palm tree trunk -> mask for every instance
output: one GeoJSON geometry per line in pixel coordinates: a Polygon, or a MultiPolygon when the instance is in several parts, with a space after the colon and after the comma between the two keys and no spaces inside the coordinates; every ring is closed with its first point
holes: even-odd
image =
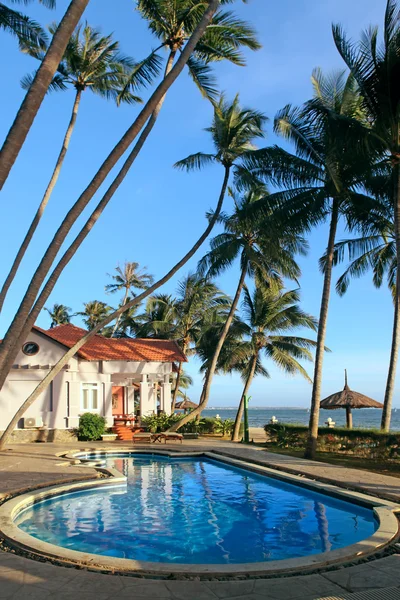
{"type": "MultiPolygon", "coordinates": [[[[221,0],[209,0],[209,5],[194,32],[170,72],[159,85],[134,122],[108,156],[89,185],[66,216],[45,253],[30,283],[20,306],[4,338],[0,348],[0,390],[2,387],[10,367],[18,352],[22,329],[27,330],[26,324],[33,305],[45,278],[49,271],[64,240],[69,231],[109,173],[133,141],[146,121],[152,114],[163,97],[182,71],[186,63],[217,9],[221,0]]],[[[101,210],[98,206],[83,229],[57,266],[48,280],[53,287],[56,281],[58,269],[62,269],[64,258],[70,257],[65,263],[71,258],[98,218],[96,211],[101,210]]],[[[128,159],[100,203],[104,207],[120,184],[125,176],[130,165],[128,159]]]]}
{"type": "Polygon", "coordinates": [[[228,333],[235,314],[236,310],[244,284],[247,270],[247,262],[242,268],[240,279],[227,319],[216,347],[214,353],[207,375],[204,388],[204,394],[201,402],[198,407],[194,409],[191,413],[176,423],[172,425],[169,431],[176,431],[185,424],[201,413],[206,408],[209,398],[212,380],[216,370],[218,360],[224,343],[228,333]]]}
{"type": "MultiPolygon", "coordinates": [[[[394,317],[391,351],[388,376],[387,381],[381,423],[381,429],[388,432],[390,428],[391,418],[392,402],[393,398],[399,349],[400,327],[399,311],[400,297],[400,269],[397,267],[396,276],[396,291],[394,317]]],[[[394,166],[394,201],[395,207],[394,214],[396,247],[397,261],[397,265],[400,265],[400,167],[397,160],[394,166]]]]}
{"type": "Polygon", "coordinates": [[[37,114],[58,66],[61,61],[70,38],[90,0],[72,0],[53,37],[51,43],[30,87],[26,94],[13,123],[8,133],[0,154],[0,188],[1,190],[17,157],[24,143],[28,133],[37,114]]]}
{"type": "MultiPolygon", "coordinates": [[[[67,351],[64,355],[39,384],[32,393],[21,406],[15,414],[0,439],[0,451],[4,448],[19,420],[26,411],[48,386],[69,361],[87,341],[121,314],[135,305],[139,304],[156,290],[167,282],[191,259],[207,238],[211,232],[220,214],[222,207],[228,184],[230,172],[230,167],[226,165],[223,183],[215,212],[209,222],[208,226],[198,240],[180,261],[164,276],[144,292],[109,315],[100,323],[79,340],[71,349],[67,351]]],[[[8,363],[10,369],[12,365],[8,363]]]]}
{"type": "Polygon", "coordinates": [[[328,313],[331,283],[335,240],[339,216],[339,211],[338,200],[334,199],[333,201],[328,243],[326,258],[326,262],[319,320],[317,341],[313,385],[308,436],[305,454],[305,458],[313,459],[315,456],[317,444],[322,381],[323,359],[324,355],[328,313]]]}
{"type": "Polygon", "coordinates": [[[257,354],[255,354],[253,358],[249,374],[244,387],[240,402],[235,420],[234,427],[232,435],[232,441],[236,442],[239,440],[240,426],[242,420],[244,408],[244,399],[247,395],[254,376],[257,363],[257,354]]]}
{"type": "Polygon", "coordinates": [[[171,411],[173,414],[175,410],[176,401],[179,390],[179,386],[182,373],[183,369],[181,361],[179,364],[177,376],[175,384],[175,387],[172,398],[171,411]]]}
{"type": "Polygon", "coordinates": [[[39,223],[59,177],[61,170],[69,145],[72,133],[76,122],[78,110],[81,98],[82,90],[78,89],[76,93],[75,99],[71,116],[65,135],[60,153],[47,188],[41,202],[24,239],[15,258],[10,271],[4,283],[0,292],[0,313],[1,311],[8,291],[16,275],[21,262],[24,256],[39,223]]]}
{"type": "MultiPolygon", "coordinates": [[[[113,338],[117,329],[118,328],[121,317],[122,312],[116,320],[114,327],[112,331],[111,338],[113,338]]],[[[126,289],[122,305],[123,307],[126,304],[129,292],[129,288],[127,286],[126,289]]]]}

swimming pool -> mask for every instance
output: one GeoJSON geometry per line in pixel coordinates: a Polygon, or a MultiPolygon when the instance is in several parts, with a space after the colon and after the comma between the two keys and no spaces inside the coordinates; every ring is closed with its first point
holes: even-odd
{"type": "Polygon", "coordinates": [[[372,536],[378,527],[373,510],[302,487],[206,457],[182,458],[135,453],[114,455],[105,459],[108,466],[116,468],[127,477],[127,485],[74,492],[42,500],[25,509],[16,516],[16,525],[26,533],[45,542],[75,551],[151,563],[228,565],[265,562],[311,556],[324,552],[329,553],[372,536]]]}

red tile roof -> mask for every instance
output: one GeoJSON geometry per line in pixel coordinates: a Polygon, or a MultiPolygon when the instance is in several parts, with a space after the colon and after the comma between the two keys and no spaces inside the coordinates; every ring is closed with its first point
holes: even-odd
{"type": "MultiPolygon", "coordinates": [[[[154,339],[106,338],[99,334],[96,334],[76,353],[82,358],[89,361],[95,361],[100,360],[109,361],[113,360],[118,361],[149,362],[187,362],[187,359],[175,341],[154,339]]],[[[88,332],[71,324],[57,326],[49,330],[45,330],[35,326],[35,330],[70,348],[88,332]]]]}

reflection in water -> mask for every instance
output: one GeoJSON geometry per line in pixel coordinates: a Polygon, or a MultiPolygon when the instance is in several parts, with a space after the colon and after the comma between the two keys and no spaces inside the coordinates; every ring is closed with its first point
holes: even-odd
{"type": "Polygon", "coordinates": [[[169,459],[165,457],[148,455],[108,458],[108,463],[127,475],[127,487],[94,490],[62,496],[38,504],[22,513],[18,519],[18,525],[25,531],[45,541],[82,551],[146,561],[199,564],[204,563],[220,564],[274,560],[325,552],[351,544],[371,535],[376,527],[372,511],[331,498],[276,480],[261,476],[208,459],[169,459]]]}
{"type": "Polygon", "coordinates": [[[318,524],[318,528],[321,540],[323,552],[330,552],[332,545],[329,538],[329,532],[328,528],[329,524],[327,519],[326,514],[325,506],[320,502],[314,502],[314,508],[316,517],[318,524]]]}

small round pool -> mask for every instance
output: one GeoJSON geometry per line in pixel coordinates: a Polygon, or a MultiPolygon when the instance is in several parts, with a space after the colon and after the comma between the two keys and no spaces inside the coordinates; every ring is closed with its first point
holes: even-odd
{"type": "Polygon", "coordinates": [[[114,467],[127,476],[127,485],[74,492],[41,501],[23,510],[17,517],[16,524],[25,532],[43,541],[72,550],[106,556],[161,563],[232,565],[239,563],[253,563],[302,557],[335,550],[348,546],[372,536],[378,526],[373,510],[276,479],[205,457],[182,458],[137,453],[116,455],[105,458],[107,466],[114,467]]]}

